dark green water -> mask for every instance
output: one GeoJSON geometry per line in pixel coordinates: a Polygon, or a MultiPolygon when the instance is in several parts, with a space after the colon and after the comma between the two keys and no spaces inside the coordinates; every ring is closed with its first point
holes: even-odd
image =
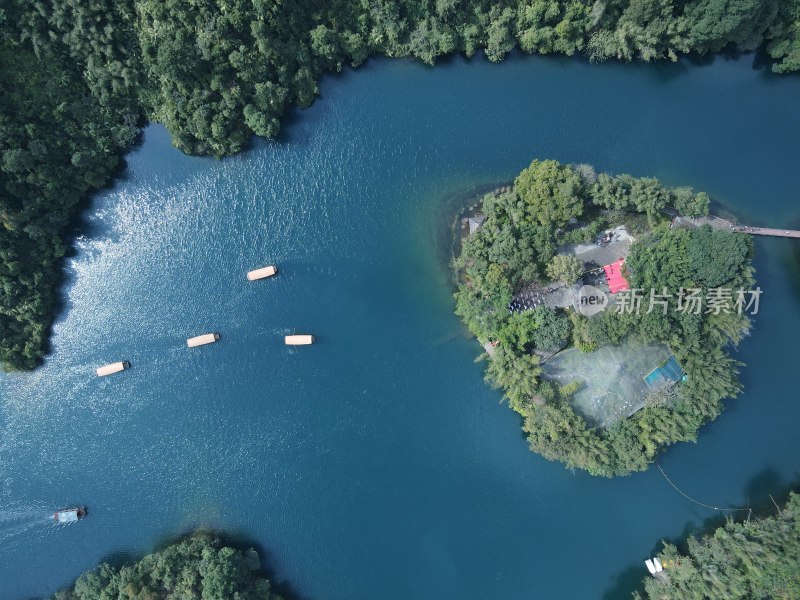
{"type": "MultiPolygon", "coordinates": [[[[102,559],[133,558],[200,525],[225,530],[261,546],[268,568],[300,599],[325,600],[625,598],[646,572],[642,563],[661,538],[677,538],[719,514],[693,505],[673,491],[656,470],[608,481],[569,471],[529,453],[516,417],[483,382],[477,344],[465,337],[455,317],[441,252],[447,210],[442,199],[480,185],[509,180],[535,157],[592,163],[602,170],[658,176],[668,183],[704,189],[752,224],[784,226],[798,222],[799,78],[778,79],[752,67],[751,58],[700,65],[590,65],[570,59],[515,58],[501,65],[455,59],[433,70],[405,61],[380,60],[323,82],[321,100],[295,115],[280,143],[257,142],[251,152],[221,162],[180,155],[161,127],[149,127],[122,180],[93,200],[64,291],[65,308],[55,328],[53,355],[33,374],[4,376],[0,385],[0,598],[20,599],[50,593],[102,559]],[[47,521],[53,509],[73,503],[87,503],[91,516],[79,525],[59,529],[47,521]],[[292,352],[282,346],[281,335],[294,331],[315,333],[319,344],[292,352]],[[129,372],[102,380],[92,376],[96,365],[123,358],[134,365],[129,372]],[[274,281],[247,283],[245,271],[275,261],[282,271],[274,281]],[[219,344],[189,352],[184,339],[210,330],[223,334],[219,344]]],[[[661,460],[665,471],[689,493],[705,502],[727,506],[766,502],[799,478],[798,272],[790,241],[758,240],[757,268],[764,294],[752,337],[739,348],[745,391],[695,443],[674,447],[661,460]]]]}

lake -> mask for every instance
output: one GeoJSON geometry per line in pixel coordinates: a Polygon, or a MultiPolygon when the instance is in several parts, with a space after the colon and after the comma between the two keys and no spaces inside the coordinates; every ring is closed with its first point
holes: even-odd
{"type": "MultiPolygon", "coordinates": [[[[278,142],[255,141],[252,150],[222,161],[183,156],[161,126],[149,126],[116,185],[94,197],[67,265],[62,310],[54,328],[53,351],[41,369],[0,378],[0,597],[19,600],[51,593],[101,561],[134,559],[200,526],[218,529],[259,547],[273,580],[299,600],[629,598],[661,538],[678,539],[721,515],[691,503],[674,491],[656,469],[610,481],[568,471],[529,452],[517,417],[483,381],[478,347],[455,318],[445,253],[455,200],[477,186],[509,181],[535,157],[593,164],[600,170],[646,176],[708,192],[748,224],[783,227],[798,224],[799,77],[778,78],[754,66],[752,57],[659,65],[590,64],[578,59],[513,56],[501,65],[455,57],[432,69],[410,61],[380,59],[321,81],[321,96],[311,108],[294,113],[278,142]],[[89,505],[89,516],[79,525],[59,528],[50,522],[54,509],[78,503],[89,505]],[[97,365],[127,359],[133,368],[111,378],[94,377],[97,365]],[[314,333],[317,344],[288,350],[281,339],[287,333],[314,333]],[[185,338],[212,331],[222,334],[219,344],[189,350],[185,338]],[[245,272],[267,264],[279,265],[279,277],[248,283],[245,272]]],[[[745,392],[692,444],[675,445],[660,460],[665,472],[692,497],[717,506],[771,506],[767,493],[782,499],[800,471],[800,373],[797,248],[790,240],[758,239],[756,264],[763,297],[752,335],[737,350],[745,392]]]]}

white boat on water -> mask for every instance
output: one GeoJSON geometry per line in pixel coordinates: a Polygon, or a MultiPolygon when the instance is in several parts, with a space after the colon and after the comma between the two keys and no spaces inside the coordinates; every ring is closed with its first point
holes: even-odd
{"type": "Polygon", "coordinates": [[[267,266],[262,268],[253,270],[247,273],[247,280],[253,281],[270,277],[276,275],[278,271],[276,266],[267,266]]]}
{"type": "Polygon", "coordinates": [[[130,367],[130,363],[126,361],[121,361],[119,362],[111,363],[103,366],[96,369],[97,376],[107,376],[116,373],[120,372],[130,367]]]}
{"type": "Polygon", "coordinates": [[[58,523],[72,523],[80,520],[86,516],[86,507],[81,506],[70,508],[62,509],[54,513],[54,520],[58,523]]]}
{"type": "Polygon", "coordinates": [[[220,339],[220,335],[217,333],[209,333],[197,336],[187,339],[187,346],[190,348],[213,343],[220,339]]]}
{"type": "Polygon", "coordinates": [[[315,339],[313,335],[303,334],[305,335],[289,335],[285,336],[285,345],[310,345],[314,343],[315,339]]]}

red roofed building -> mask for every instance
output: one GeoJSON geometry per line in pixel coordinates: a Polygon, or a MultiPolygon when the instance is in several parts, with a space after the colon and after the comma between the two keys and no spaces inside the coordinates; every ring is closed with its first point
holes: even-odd
{"type": "Polygon", "coordinates": [[[622,270],[625,260],[620,258],[619,260],[609,265],[604,266],[605,276],[611,293],[614,294],[620,291],[624,291],[630,288],[629,284],[622,274],[622,270]]]}

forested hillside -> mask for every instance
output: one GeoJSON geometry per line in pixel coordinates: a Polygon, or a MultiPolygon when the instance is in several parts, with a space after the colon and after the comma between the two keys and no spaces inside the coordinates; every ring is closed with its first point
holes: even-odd
{"type": "Polygon", "coordinates": [[[0,48],[0,224],[0,361],[6,368],[29,369],[36,365],[45,351],[48,332],[56,304],[61,260],[66,251],[64,233],[77,203],[90,192],[104,184],[137,134],[136,116],[129,114],[127,119],[117,110],[106,106],[92,93],[74,63],[60,53],[44,50],[37,55],[26,45],[0,48]]]}
{"type": "MultiPolygon", "coordinates": [[[[703,539],[688,538],[688,553],[680,553],[676,546],[665,542],[663,550],[659,555],[668,579],[661,580],[648,577],[645,583],[645,597],[649,600],[733,600],[763,598],[792,600],[800,597],[800,495],[792,494],[786,506],[778,515],[741,522],[730,521],[703,539]]],[[[641,600],[641,595],[635,594],[635,600],[641,600]]]]}
{"type": "Polygon", "coordinates": [[[440,55],[460,51],[470,56],[482,48],[491,61],[500,61],[514,46],[531,53],[582,53],[594,60],[674,60],[679,54],[716,52],[727,46],[748,50],[765,45],[777,73],[800,70],[800,0],[618,0],[587,2],[548,0],[375,0],[315,2],[247,0],[9,0],[0,10],[0,267],[0,361],[6,368],[31,369],[44,354],[54,307],[66,226],[78,200],[105,183],[145,119],[162,122],[172,133],[176,146],[186,152],[222,156],[241,150],[253,134],[272,137],[279,133],[281,117],[290,106],[310,104],[317,92],[316,82],[322,71],[336,71],[346,64],[358,65],[371,55],[414,56],[430,64],[440,55]]]}

